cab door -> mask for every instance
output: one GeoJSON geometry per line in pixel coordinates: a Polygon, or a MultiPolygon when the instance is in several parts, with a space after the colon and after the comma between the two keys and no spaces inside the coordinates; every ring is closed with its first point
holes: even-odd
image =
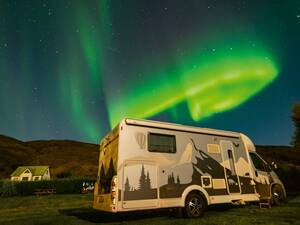
{"type": "Polygon", "coordinates": [[[231,194],[239,193],[241,192],[240,185],[239,176],[238,178],[236,166],[235,154],[232,142],[230,141],[221,141],[220,143],[221,147],[223,163],[224,168],[225,172],[225,176],[227,184],[227,189],[230,195],[231,194]]]}
{"type": "Polygon", "coordinates": [[[271,185],[273,181],[272,177],[270,173],[272,171],[268,164],[256,153],[254,152],[250,152],[249,154],[252,162],[252,166],[254,171],[254,177],[255,185],[257,193],[259,193],[261,198],[267,198],[271,197],[271,185]]]}

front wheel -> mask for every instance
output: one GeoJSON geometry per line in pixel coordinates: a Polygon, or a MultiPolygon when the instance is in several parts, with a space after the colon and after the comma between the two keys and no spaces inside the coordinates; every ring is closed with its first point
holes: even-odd
{"type": "Polygon", "coordinates": [[[282,189],[279,185],[275,185],[272,189],[272,204],[276,206],[280,205],[286,200],[285,197],[284,193],[282,189]]]}
{"type": "Polygon", "coordinates": [[[198,195],[200,194],[193,193],[189,195],[188,194],[185,205],[185,212],[186,216],[190,218],[194,218],[201,217],[203,214],[206,208],[206,203],[202,196],[198,195]]]}

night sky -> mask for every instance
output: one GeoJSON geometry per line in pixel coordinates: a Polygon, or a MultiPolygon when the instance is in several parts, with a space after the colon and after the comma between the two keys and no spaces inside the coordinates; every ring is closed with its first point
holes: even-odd
{"type": "Polygon", "coordinates": [[[293,127],[290,117],[292,104],[300,100],[300,0],[285,1],[277,0],[264,1],[258,0],[241,1],[201,0],[170,1],[123,0],[72,1],[62,0],[44,1],[0,0],[0,133],[23,140],[48,139],[70,139],[94,143],[98,143],[103,136],[124,117],[145,118],[190,125],[236,131],[247,134],[257,144],[286,145],[290,144],[293,127]]]}

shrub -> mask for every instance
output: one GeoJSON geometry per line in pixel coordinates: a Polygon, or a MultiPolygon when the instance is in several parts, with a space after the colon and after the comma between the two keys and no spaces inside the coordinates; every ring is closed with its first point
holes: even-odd
{"type": "Polygon", "coordinates": [[[56,193],[59,194],[77,194],[82,192],[82,186],[83,182],[95,182],[95,180],[94,179],[74,178],[70,178],[68,179],[56,179],[52,180],[34,181],[23,181],[19,182],[13,181],[4,181],[1,189],[1,185],[0,187],[0,193],[2,192],[1,196],[5,197],[17,195],[22,196],[33,195],[36,190],[39,189],[56,189],[56,193]]]}
{"type": "Polygon", "coordinates": [[[17,191],[15,183],[11,181],[7,180],[6,180],[2,182],[1,193],[1,197],[7,197],[16,196],[18,194],[17,191]]]}
{"type": "Polygon", "coordinates": [[[0,180],[0,197],[2,193],[2,188],[4,180],[0,180]]]}
{"type": "Polygon", "coordinates": [[[294,166],[289,166],[285,168],[281,166],[278,166],[278,170],[276,170],[276,172],[283,183],[287,191],[300,191],[300,171],[294,166]]]}
{"type": "Polygon", "coordinates": [[[73,174],[69,171],[65,171],[67,172],[62,172],[57,174],[56,177],[60,179],[63,178],[69,178],[73,176],[73,174]]]}

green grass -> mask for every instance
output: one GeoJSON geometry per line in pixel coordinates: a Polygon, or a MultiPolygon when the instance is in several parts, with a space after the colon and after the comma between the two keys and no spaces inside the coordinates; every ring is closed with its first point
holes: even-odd
{"type": "Polygon", "coordinates": [[[117,214],[113,214],[101,212],[92,209],[92,203],[93,197],[90,193],[89,195],[59,195],[18,197],[0,198],[0,224],[11,225],[19,224],[42,225],[51,224],[55,225],[72,224],[76,225],[93,224],[101,224],[144,225],[194,225],[198,224],[205,225],[225,225],[268,224],[272,225],[278,224],[282,225],[287,224],[300,224],[300,196],[289,197],[289,202],[279,207],[274,207],[270,209],[259,209],[259,205],[235,206],[216,206],[210,207],[203,217],[198,219],[187,219],[171,217],[165,212],[155,212],[151,211],[143,212],[134,212],[117,214]]]}

